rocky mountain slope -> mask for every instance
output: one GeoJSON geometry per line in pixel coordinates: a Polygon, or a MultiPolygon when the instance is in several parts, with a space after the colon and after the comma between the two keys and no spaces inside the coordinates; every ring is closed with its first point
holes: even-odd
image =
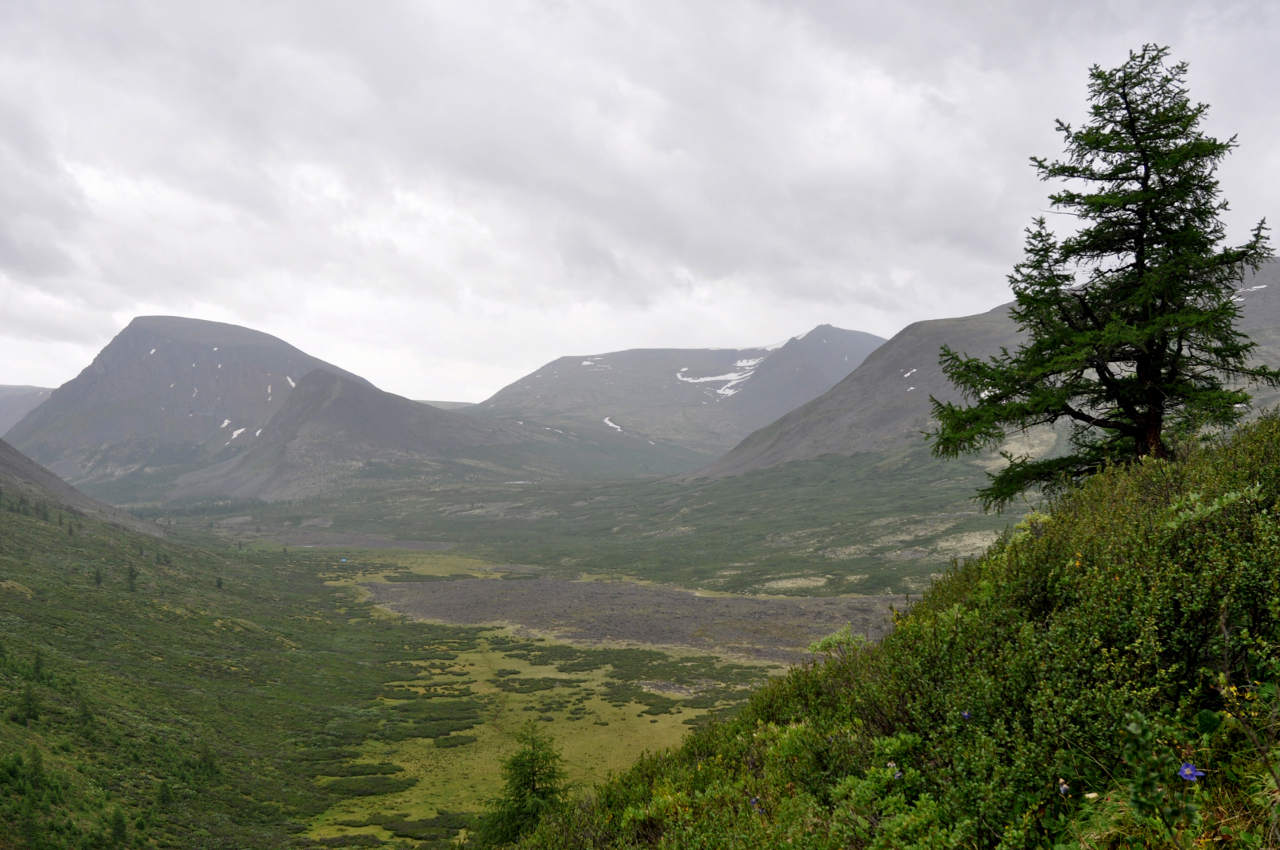
{"type": "Polygon", "coordinates": [[[475,462],[472,456],[487,449],[518,445],[530,439],[526,434],[497,422],[481,422],[453,411],[436,408],[383,391],[356,377],[317,368],[304,376],[245,452],[213,466],[189,473],[178,479],[175,494],[180,497],[211,496],[287,498],[316,494],[340,478],[378,465],[415,467],[475,462]]]}
{"type": "Polygon", "coordinates": [[[268,420],[283,404],[300,377],[318,368],[363,380],[307,354],[270,335],[235,325],[176,317],[152,316],[136,318],[119,333],[76,378],[60,387],[12,428],[6,437],[14,446],[76,485],[95,484],[145,469],[191,468],[239,454],[259,439],[268,420]]]}
{"type": "Polygon", "coordinates": [[[638,349],[594,355],[561,357],[507,387],[467,412],[507,420],[533,420],[541,425],[600,436],[625,434],[661,446],[678,447],[706,455],[722,452],[752,431],[832,387],[884,341],[875,335],[823,325],[778,347],[739,349],[638,349]]]}
{"type": "Polygon", "coordinates": [[[387,394],[358,376],[309,355],[270,335],[234,325],[173,317],[139,317],[112,340],[80,375],[55,391],[11,429],[10,439],[17,447],[92,494],[119,504],[211,497],[285,498],[315,492],[349,475],[360,474],[423,480],[421,476],[448,473],[456,480],[481,475],[516,478],[569,477],[595,478],[669,474],[695,468],[705,456],[602,425],[583,433],[514,417],[476,416],[387,394]]]}
{"type": "MultiPolygon", "coordinates": [[[[696,474],[700,476],[721,477],[830,454],[896,451],[922,439],[922,434],[931,429],[929,396],[951,401],[960,398],[938,366],[939,348],[944,344],[969,355],[986,356],[1018,344],[1018,332],[1008,315],[1008,304],[984,313],[967,317],[918,322],[908,326],[866,358],[861,365],[829,391],[748,436],[723,457],[696,474]]],[[[1240,326],[1257,344],[1254,361],[1280,367],[1280,261],[1271,261],[1246,279],[1239,292],[1243,315],[1240,326]]],[[[1280,398],[1280,391],[1265,387],[1252,389],[1255,410],[1273,406],[1280,398]]]]}
{"type": "Polygon", "coordinates": [[[29,386],[13,386],[0,386],[0,435],[3,435],[28,413],[46,400],[52,391],[48,388],[29,386]]]}

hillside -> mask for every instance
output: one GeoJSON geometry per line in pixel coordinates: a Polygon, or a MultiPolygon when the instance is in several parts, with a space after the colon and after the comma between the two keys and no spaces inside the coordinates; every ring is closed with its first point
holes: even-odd
{"type": "Polygon", "coordinates": [[[6,438],[18,449],[77,486],[90,488],[142,470],[152,474],[197,467],[236,455],[254,443],[271,415],[283,405],[297,380],[317,368],[359,379],[270,335],[235,325],[175,317],[138,317],[122,330],[77,377],[60,387],[12,428],[6,438]]]}
{"type": "MultiPolygon", "coordinates": [[[[50,491],[12,483],[8,455],[0,455],[0,848],[307,848],[326,847],[447,848],[490,790],[496,761],[508,748],[511,731],[532,715],[573,735],[577,781],[599,781],[653,746],[677,742],[689,723],[712,709],[737,704],[766,670],[702,654],[671,655],[653,648],[576,648],[487,629],[414,622],[375,609],[358,583],[436,583],[458,579],[527,587],[527,570],[439,552],[319,550],[270,547],[215,549],[144,535],[78,512],[50,491]],[[655,682],[679,691],[674,695],[646,690],[655,682]],[[574,675],[562,676],[552,665],[573,664],[574,675]]],[[[787,623],[803,647],[814,625],[805,608],[760,602],[756,609],[792,611],[787,623]]],[[[630,608],[670,601],[637,587],[629,596],[630,608]]],[[[779,621],[759,616],[760,633],[774,651],[779,621]]]]}
{"type": "Polygon", "coordinates": [[[297,832],[308,819],[342,795],[315,782],[317,775],[341,773],[344,760],[368,733],[353,719],[396,673],[380,632],[334,608],[341,595],[316,576],[318,563],[259,552],[236,557],[179,545],[74,514],[55,501],[47,515],[23,509],[6,487],[0,503],[0,847],[300,847],[297,832]]]}
{"type": "Polygon", "coordinates": [[[884,341],[874,335],[822,325],[777,347],[740,349],[641,349],[559,358],[503,389],[467,412],[510,420],[526,420],[583,434],[613,435],[617,439],[637,439],[708,455],[724,451],[745,435],[829,389],[884,341]]]}
{"type": "Polygon", "coordinates": [[[1275,809],[1280,738],[1280,609],[1280,421],[1269,416],[1212,447],[1192,449],[1182,461],[1150,461],[1098,475],[1044,514],[1030,517],[985,554],[941,579],[878,646],[838,634],[824,644],[827,660],[792,672],[762,689],[740,714],[695,734],[678,750],[654,755],[550,817],[521,845],[527,848],[839,848],[1280,846],[1275,809]]]}
{"type": "Polygon", "coordinates": [[[0,386],[0,436],[2,436],[28,413],[43,402],[53,390],[48,388],[28,386],[0,386]]]}
{"type": "Polygon", "coordinates": [[[159,528],[136,518],[126,512],[88,497],[15,449],[4,440],[0,440],[0,491],[7,493],[10,500],[24,499],[34,505],[38,503],[55,506],[55,510],[65,509],[76,515],[86,515],[148,534],[160,534],[159,528]]]}
{"type": "MultiPolygon", "coordinates": [[[[823,395],[749,435],[724,456],[694,474],[709,477],[731,476],[792,461],[814,459],[825,455],[898,450],[931,429],[929,396],[952,401],[960,399],[939,367],[939,350],[943,344],[973,356],[987,356],[1018,343],[1017,331],[1004,305],[975,316],[919,322],[908,326],[866,358],[863,364],[823,395]]],[[[1240,327],[1258,344],[1254,361],[1280,365],[1280,261],[1271,261],[1242,283],[1240,294],[1243,315],[1240,327]]],[[[1256,389],[1255,409],[1267,408],[1280,400],[1280,390],[1256,389]]]]}

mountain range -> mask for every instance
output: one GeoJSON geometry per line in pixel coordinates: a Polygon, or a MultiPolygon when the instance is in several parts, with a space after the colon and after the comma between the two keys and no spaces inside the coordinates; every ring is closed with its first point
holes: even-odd
{"type": "MultiPolygon", "coordinates": [[[[721,458],[695,474],[707,477],[722,477],[833,454],[849,455],[861,452],[892,452],[921,441],[923,434],[932,428],[930,396],[946,401],[959,401],[959,396],[941,370],[938,351],[943,344],[971,356],[989,356],[1018,345],[1019,335],[1006,304],[979,315],[919,322],[906,327],[868,357],[864,363],[828,391],[751,434],[721,458]]],[[[1256,345],[1251,362],[1280,366],[1280,261],[1271,261],[1246,277],[1237,294],[1243,312],[1239,327],[1256,345]]],[[[1280,390],[1263,386],[1250,388],[1255,411],[1280,402],[1280,390]]],[[[1033,449],[1048,450],[1053,446],[1053,436],[1047,432],[1033,436],[1033,449]]]]}
{"type": "MultiPolygon", "coordinates": [[[[828,455],[898,455],[918,448],[930,424],[930,397],[956,399],[937,361],[942,344],[974,356],[1018,345],[1017,331],[1005,304],[983,314],[913,323],[889,340],[824,324],[779,346],[738,349],[641,349],[558,358],[476,405],[416,402],[383,391],[361,377],[311,356],[268,334],[233,325],[173,317],[139,317],[122,330],[75,379],[53,391],[23,387],[5,387],[0,399],[34,406],[5,436],[13,446],[88,493],[118,504],[223,498],[295,499],[317,494],[356,477],[406,482],[605,479],[663,476],[722,478],[828,455]]],[[[1272,261],[1247,278],[1240,289],[1242,328],[1257,343],[1256,362],[1280,363],[1280,262],[1272,261]]],[[[1056,438],[1047,429],[1025,445],[1032,452],[1052,450],[1056,438]]],[[[1276,403],[1280,390],[1255,387],[1256,408],[1276,403]]]]}
{"type": "Polygon", "coordinates": [[[354,476],[386,476],[415,480],[621,478],[685,473],[707,463],[759,425],[831,387],[882,340],[871,335],[824,326],[772,348],[733,350],[641,350],[559,359],[477,405],[415,402],[383,391],[361,377],[312,356],[269,334],[233,325],[177,317],[151,316],[136,318],[111,341],[77,377],[52,392],[11,428],[6,437],[20,450],[87,492],[120,504],[220,498],[294,499],[316,494],[354,476]]]}

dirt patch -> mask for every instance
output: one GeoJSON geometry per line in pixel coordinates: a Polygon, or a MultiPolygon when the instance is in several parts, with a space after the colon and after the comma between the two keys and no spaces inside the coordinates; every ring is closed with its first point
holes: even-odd
{"type": "Polygon", "coordinates": [[[799,598],[704,596],[681,590],[619,582],[586,582],[547,578],[533,578],[519,581],[468,579],[422,583],[364,585],[375,603],[416,618],[459,625],[503,624],[516,626],[572,643],[685,648],[775,663],[795,663],[807,657],[805,646],[847,625],[874,640],[883,636],[889,628],[888,607],[900,596],[799,598]]]}

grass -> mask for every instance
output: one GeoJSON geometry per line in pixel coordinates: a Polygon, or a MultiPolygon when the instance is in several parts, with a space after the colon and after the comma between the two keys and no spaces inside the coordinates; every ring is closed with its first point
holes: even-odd
{"type": "Polygon", "coordinates": [[[771,681],[736,716],[698,731],[677,750],[654,755],[580,797],[541,824],[523,846],[548,849],[717,847],[825,850],[898,847],[1107,848],[1280,847],[1280,419],[1271,416],[1209,446],[1186,447],[1177,461],[1151,459],[1101,473],[1001,538],[985,555],[950,570],[878,645],[843,636],[829,642],[827,659],[771,681]]]}
{"type": "Polygon", "coordinates": [[[574,577],[585,573],[734,593],[813,595],[919,593],[956,558],[979,553],[1020,511],[997,517],[981,513],[971,496],[984,477],[980,462],[933,460],[922,445],[891,456],[868,454],[798,462],[722,480],[660,480],[602,483],[477,481],[464,484],[382,479],[357,484],[337,496],[289,503],[204,504],[161,513],[166,519],[232,540],[296,538],[319,523],[328,535],[380,535],[387,541],[444,541],[488,562],[534,564],[551,574],[574,577]]]}
{"type": "Polygon", "coordinates": [[[622,767],[643,750],[674,744],[687,729],[686,722],[739,701],[766,670],[707,658],[694,662],[554,645],[493,630],[414,622],[373,607],[356,583],[380,578],[493,575],[498,565],[450,553],[378,552],[375,558],[296,548],[192,546],[138,534],[47,506],[17,510],[11,493],[0,495],[0,834],[17,836],[18,846],[292,847],[328,840],[390,847],[451,838],[485,797],[515,728],[528,717],[540,717],[573,755],[576,779],[586,784],[622,767]],[[640,681],[683,672],[691,687],[719,686],[684,699],[649,694],[640,681]]]}

